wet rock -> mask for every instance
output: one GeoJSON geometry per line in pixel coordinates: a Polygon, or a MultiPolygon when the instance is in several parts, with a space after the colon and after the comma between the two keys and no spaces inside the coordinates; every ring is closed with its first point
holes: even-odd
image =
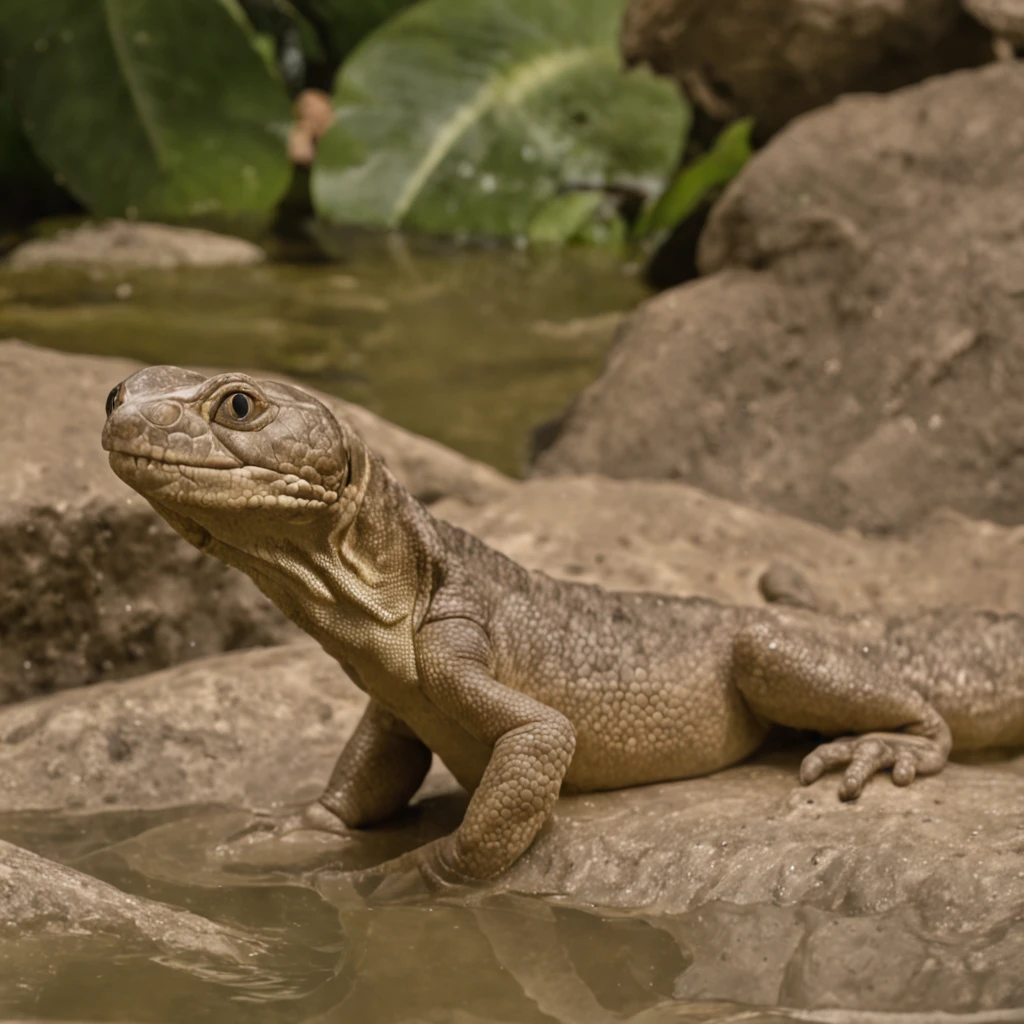
{"type": "Polygon", "coordinates": [[[714,120],[723,121],[746,113],[755,116],[758,133],[769,135],[797,116],[849,92],[891,90],[946,71],[987,62],[993,56],[988,36],[962,12],[959,0],[846,0],[825,4],[807,0],[746,0],[725,4],[707,4],[694,0],[633,0],[627,8],[621,35],[622,49],[628,63],[648,62],[658,71],[675,77],[697,105],[714,120]]]}
{"type": "Polygon", "coordinates": [[[618,477],[676,477],[732,499],[764,505],[831,525],[883,531],[905,529],[941,505],[1008,524],[1024,519],[1024,477],[1016,470],[1024,427],[1024,405],[1013,384],[1024,372],[1024,250],[1020,244],[1024,202],[1024,65],[1009,63],[943,77],[887,96],[853,96],[797,121],[756,156],[714,209],[700,244],[704,278],[665,293],[642,305],[621,331],[602,377],[580,396],[536,468],[541,473],[599,472],[618,477]]]}
{"type": "Polygon", "coordinates": [[[1018,967],[1024,950],[1024,878],[1018,858],[1024,819],[1024,758],[991,767],[951,765],[940,775],[899,791],[886,777],[875,779],[855,804],[839,802],[832,777],[805,789],[795,785],[797,758],[788,753],[768,756],[708,778],[561,801],[556,819],[499,886],[516,892],[558,893],[599,905],[645,909],[695,953],[695,964],[677,980],[675,997],[871,1009],[956,1011],[1024,1005],[1024,980],[1018,967]]]}
{"type": "MultiPolygon", "coordinates": [[[[127,360],[67,355],[14,342],[0,342],[0,374],[6,397],[0,412],[0,704],[41,692],[140,673],[226,649],[282,642],[297,633],[247,579],[195,551],[164,525],[148,505],[115,477],[99,444],[104,399],[111,386],[139,367],[127,360]]],[[[365,410],[322,395],[338,413],[346,415],[414,492],[425,501],[453,493],[475,503],[510,485],[499,473],[384,421],[365,410]]]]}
{"type": "Polygon", "coordinates": [[[184,910],[125,893],[91,876],[0,840],[0,998],[6,1005],[24,1001],[25,993],[48,982],[62,963],[94,957],[102,961],[104,949],[110,957],[151,957],[168,968],[236,984],[262,973],[272,986],[283,979],[275,978],[269,945],[239,929],[221,925],[184,910]]]}
{"type": "Polygon", "coordinates": [[[169,269],[181,266],[217,266],[258,263],[266,258],[263,249],[251,242],[201,229],[115,219],[63,230],[50,238],[33,239],[17,247],[8,257],[9,264],[16,269],[32,268],[53,264],[98,264],[133,268],[146,267],[169,269]]]}

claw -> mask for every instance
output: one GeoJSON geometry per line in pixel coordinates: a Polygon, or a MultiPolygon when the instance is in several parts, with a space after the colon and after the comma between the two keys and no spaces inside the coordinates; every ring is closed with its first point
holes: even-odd
{"type": "Polygon", "coordinates": [[[370,868],[345,873],[345,877],[359,895],[374,902],[393,902],[409,900],[431,894],[460,892],[479,886],[480,880],[463,874],[452,865],[454,845],[450,836],[429,843],[407,853],[370,868]]]}

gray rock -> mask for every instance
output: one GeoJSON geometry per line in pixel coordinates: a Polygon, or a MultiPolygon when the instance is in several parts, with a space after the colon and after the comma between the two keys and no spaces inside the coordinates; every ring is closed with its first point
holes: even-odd
{"type": "Polygon", "coordinates": [[[975,517],[1016,524],[1024,518],[1024,477],[1015,469],[1020,438],[1024,435],[1024,404],[1013,384],[1024,372],[1024,250],[1020,241],[1024,212],[1024,65],[1009,63],[938,78],[891,95],[850,97],[795,122],[754,158],[716,206],[701,240],[702,279],[665,293],[642,305],[621,331],[602,377],[582,394],[536,467],[539,473],[599,472],[618,477],[676,477],[726,497],[767,506],[834,526],[852,525],[871,530],[903,530],[943,504],[975,517]]]}
{"type": "Polygon", "coordinates": [[[203,658],[127,682],[99,684],[0,708],[0,811],[94,811],[113,808],[150,809],[184,804],[220,804],[255,807],[290,799],[314,798],[321,790],[346,739],[360,716],[366,699],[334,661],[310,642],[203,658]]]}
{"type": "Polygon", "coordinates": [[[874,780],[856,804],[839,803],[833,777],[806,789],[795,786],[796,758],[789,754],[768,756],[708,778],[560,801],[555,821],[497,887],[505,891],[563,896],[587,904],[643,911],[645,919],[670,933],[693,960],[676,980],[674,996],[684,1000],[729,1000],[752,1004],[896,1011],[956,1011],[1024,1007],[1024,978],[1019,969],[1024,950],[1024,881],[1019,852],[1024,816],[1024,759],[989,767],[952,765],[939,776],[898,791],[885,777],[874,780]]]}
{"type": "MultiPolygon", "coordinates": [[[[99,442],[106,392],[140,365],[126,360],[68,355],[15,342],[0,342],[0,374],[5,390],[0,423],[0,704],[41,692],[140,673],[226,649],[282,642],[297,633],[246,578],[195,551],[164,525],[147,504],[113,476],[99,442]]],[[[337,399],[319,396],[352,422],[417,496],[428,501],[450,494],[475,504],[511,485],[500,473],[337,399]]]]}
{"type": "Polygon", "coordinates": [[[620,40],[627,62],[647,62],[657,70],[675,77],[697,105],[717,121],[752,113],[760,133],[769,135],[798,115],[853,91],[885,91],[919,81],[928,76],[992,59],[987,34],[962,13],[958,0],[841,0],[824,4],[810,0],[740,0],[727,4],[709,4],[694,0],[632,0],[626,11],[620,40]]]}
{"type": "Polygon", "coordinates": [[[74,228],[62,230],[52,237],[29,240],[17,247],[7,258],[14,269],[32,268],[54,264],[99,264],[126,267],[146,267],[169,269],[181,266],[214,266],[258,263],[266,259],[262,247],[243,239],[221,235],[207,230],[153,223],[114,219],[98,223],[88,223],[74,228]]]}

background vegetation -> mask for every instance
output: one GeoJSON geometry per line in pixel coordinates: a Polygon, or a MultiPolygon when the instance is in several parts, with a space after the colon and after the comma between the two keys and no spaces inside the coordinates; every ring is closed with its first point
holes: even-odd
{"type": "Polygon", "coordinates": [[[661,238],[734,174],[749,154],[749,122],[731,125],[707,154],[687,145],[692,113],[674,85],[642,69],[623,70],[617,35],[625,0],[275,0],[180,0],[162,4],[131,0],[5,0],[0,11],[0,202],[10,222],[79,207],[90,214],[181,221],[268,221],[295,182],[286,149],[293,98],[308,86],[329,88],[334,115],[308,177],[308,196],[315,216],[326,223],[548,245],[576,242],[615,244],[661,238]]]}

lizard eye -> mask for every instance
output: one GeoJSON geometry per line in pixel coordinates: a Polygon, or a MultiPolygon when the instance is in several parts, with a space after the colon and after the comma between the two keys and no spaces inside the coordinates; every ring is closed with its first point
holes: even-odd
{"type": "Polygon", "coordinates": [[[228,397],[227,402],[229,403],[231,411],[238,420],[243,420],[248,416],[252,408],[252,403],[248,396],[241,392],[238,392],[228,397]]]}
{"type": "Polygon", "coordinates": [[[261,398],[242,391],[229,392],[219,401],[213,419],[224,426],[243,429],[256,429],[263,425],[264,414],[267,410],[267,405],[261,398]]]}
{"type": "Polygon", "coordinates": [[[121,395],[121,386],[119,383],[110,391],[106,399],[105,408],[107,417],[109,417],[118,406],[121,395]]]}

